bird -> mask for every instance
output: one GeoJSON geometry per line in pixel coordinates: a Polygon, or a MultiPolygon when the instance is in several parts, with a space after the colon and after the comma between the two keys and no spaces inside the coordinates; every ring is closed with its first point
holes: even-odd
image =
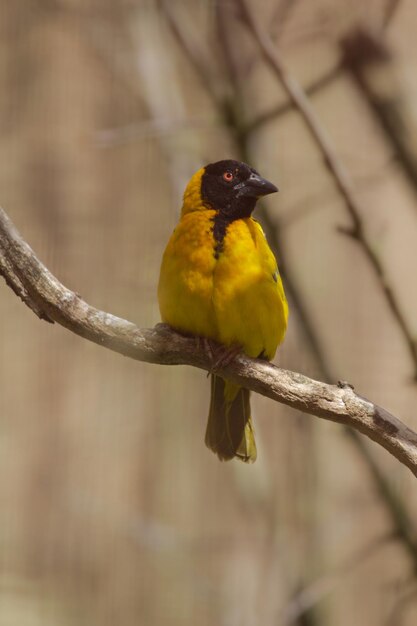
{"type": "MultiPolygon", "coordinates": [[[[252,217],[258,198],[278,191],[277,187],[244,162],[227,159],[208,164],[193,175],[185,189],[180,219],[169,240],[162,258],[158,288],[159,307],[162,321],[177,332],[203,339],[210,352],[212,346],[220,344],[224,347],[223,358],[241,352],[249,357],[272,360],[287,331],[288,305],[277,263],[260,224],[252,217]]],[[[223,461],[235,458],[247,463],[255,462],[257,454],[250,404],[250,391],[224,379],[213,370],[211,377],[211,396],[205,443],[223,461]]]]}

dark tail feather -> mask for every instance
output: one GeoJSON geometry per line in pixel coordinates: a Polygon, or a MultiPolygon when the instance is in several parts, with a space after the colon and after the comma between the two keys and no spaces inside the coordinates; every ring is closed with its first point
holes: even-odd
{"type": "Polygon", "coordinates": [[[250,391],[228,382],[216,375],[211,375],[211,401],[205,440],[206,445],[222,460],[229,460],[236,457],[245,462],[250,463],[256,460],[257,454],[250,409],[250,391]]]}

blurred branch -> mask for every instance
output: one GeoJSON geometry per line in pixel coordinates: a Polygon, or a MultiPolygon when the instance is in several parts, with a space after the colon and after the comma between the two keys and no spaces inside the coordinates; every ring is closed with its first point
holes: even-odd
{"type": "Polygon", "coordinates": [[[389,532],[375,539],[368,545],[353,554],[343,563],[333,570],[318,578],[297,592],[285,608],[282,617],[282,623],[288,626],[295,624],[297,620],[311,609],[343,582],[345,578],[364,563],[368,559],[381,550],[379,549],[396,538],[395,533],[389,532]]]}
{"type": "Polygon", "coordinates": [[[383,29],[389,28],[388,27],[395,15],[401,3],[401,0],[387,0],[384,13],[382,24],[383,29]]]}
{"type": "MultiPolygon", "coordinates": [[[[334,200],[333,190],[329,190],[328,185],[324,184],[322,187],[313,193],[308,194],[296,202],[287,206],[286,215],[279,220],[280,228],[287,228],[308,216],[313,214],[321,210],[334,200]]],[[[395,160],[392,158],[380,164],[375,170],[355,175],[355,184],[358,189],[371,189],[380,184],[387,174],[387,170],[395,165],[395,160]]]]}
{"type": "Polygon", "coordinates": [[[235,21],[236,5],[228,2],[219,2],[215,13],[217,25],[218,38],[222,51],[222,57],[229,81],[232,87],[236,89],[243,68],[242,59],[242,49],[236,50],[230,37],[230,24],[235,21]]]}
{"type": "Polygon", "coordinates": [[[386,622],[386,626],[401,626],[404,622],[404,614],[408,611],[411,604],[417,600],[417,588],[414,580],[411,585],[406,588],[403,592],[399,594],[388,618],[386,622]]]}
{"type": "Polygon", "coordinates": [[[410,95],[404,92],[395,57],[385,41],[381,40],[378,34],[362,27],[348,34],[340,43],[343,56],[343,62],[381,124],[383,130],[391,143],[412,186],[417,190],[417,132],[414,106],[414,102],[410,100],[410,95]]]}
{"type": "MultiPolygon", "coordinates": [[[[180,20],[175,12],[172,8],[173,4],[163,0],[159,0],[159,4],[176,39],[185,56],[194,69],[201,83],[204,87],[211,98],[214,105],[217,111],[227,126],[232,127],[239,127],[239,133],[243,132],[243,126],[238,119],[237,112],[234,107],[228,91],[228,84],[218,78],[222,75],[215,75],[212,70],[213,60],[209,58],[201,43],[201,38],[197,40],[195,36],[191,34],[193,30],[191,27],[187,31],[182,20],[180,20]]],[[[232,73],[236,71],[235,59],[227,57],[227,70],[229,74],[229,82],[232,83],[231,79],[232,73]]],[[[223,12],[218,17],[218,26],[223,21],[224,16],[223,12]]],[[[227,39],[227,31],[223,31],[223,38],[227,39]]],[[[226,49],[227,55],[231,54],[232,50],[226,49]]],[[[222,3],[219,7],[223,7],[222,3]]],[[[232,85],[236,86],[235,82],[232,85]]]]}
{"type": "Polygon", "coordinates": [[[208,55],[210,53],[204,50],[201,44],[201,37],[199,37],[191,26],[187,28],[185,24],[186,20],[186,14],[178,18],[176,11],[173,7],[178,8],[178,3],[174,3],[163,0],[157,0],[160,8],[165,17],[173,35],[188,60],[192,65],[198,76],[202,85],[203,85],[215,104],[222,109],[224,99],[223,88],[218,79],[213,75],[212,64],[208,55]]]}
{"type": "MultiPolygon", "coordinates": [[[[61,284],[38,259],[27,243],[23,240],[4,211],[0,208],[0,273],[29,307],[40,317],[58,323],[81,337],[124,355],[140,361],[170,365],[178,364],[191,365],[210,372],[213,363],[205,350],[197,347],[195,338],[181,336],[165,325],[159,325],[153,329],[141,329],[128,321],[90,306],[78,295],[61,284]]],[[[281,403],[310,414],[342,424],[347,424],[381,445],[417,476],[417,435],[397,418],[382,408],[355,393],[349,384],[341,382],[336,385],[331,385],[311,379],[301,374],[281,369],[269,363],[240,355],[234,362],[218,371],[226,378],[281,403]]]]}
{"type": "Polygon", "coordinates": [[[281,0],[277,4],[276,8],[271,17],[270,21],[271,35],[274,31],[277,26],[281,34],[283,28],[287,22],[290,16],[296,5],[297,0],[281,0]]]}
{"type": "Polygon", "coordinates": [[[152,119],[148,119],[144,121],[111,128],[104,128],[97,131],[95,136],[98,145],[104,148],[127,144],[128,143],[142,140],[146,137],[159,137],[182,132],[194,132],[198,130],[208,131],[213,129],[217,121],[207,116],[190,117],[185,120],[173,120],[163,117],[159,117],[152,119]]]}
{"type": "MultiPolygon", "coordinates": [[[[245,132],[249,133],[254,131],[264,124],[272,121],[290,111],[295,109],[295,103],[291,100],[269,110],[261,114],[246,125],[245,132]]],[[[330,84],[340,75],[344,65],[340,62],[338,62],[320,77],[305,88],[305,93],[310,96],[314,95],[322,89],[330,84]]]]}
{"type": "Polygon", "coordinates": [[[305,93],[297,81],[287,70],[276,47],[255,16],[248,6],[247,0],[239,0],[245,15],[247,24],[259,46],[265,59],[274,71],[306,125],[323,156],[324,162],[345,202],[345,204],[352,221],[352,226],[342,231],[359,243],[374,271],[393,315],[404,337],[414,368],[414,377],[417,381],[417,342],[414,338],[385,274],[383,266],[374,248],[365,235],[361,214],[361,207],[356,199],[352,182],[349,174],[339,159],[325,131],[311,106],[305,93]]]}
{"type": "Polygon", "coordinates": [[[412,558],[413,564],[414,574],[417,575],[417,550],[416,535],[413,521],[402,499],[395,490],[391,487],[389,482],[381,471],[373,455],[369,454],[369,452],[363,438],[359,437],[353,430],[347,429],[346,434],[353,439],[357,449],[361,454],[362,458],[365,462],[381,497],[390,513],[391,518],[395,535],[402,543],[405,548],[412,558]]]}

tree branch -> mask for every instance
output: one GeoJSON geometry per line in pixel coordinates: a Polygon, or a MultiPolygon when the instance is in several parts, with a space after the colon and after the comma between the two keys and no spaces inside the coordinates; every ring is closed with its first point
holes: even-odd
{"type": "Polygon", "coordinates": [[[215,105],[221,110],[223,109],[225,97],[224,92],[224,85],[218,76],[214,75],[207,50],[203,49],[201,37],[184,23],[184,17],[188,14],[184,13],[181,20],[177,15],[177,11],[172,8],[174,3],[163,0],[158,0],[158,4],[167,21],[172,33],[183,52],[192,65],[202,85],[206,90],[215,105]]]}
{"type": "Polygon", "coordinates": [[[388,0],[386,5],[384,14],[382,20],[382,28],[383,30],[387,29],[395,15],[400,5],[401,0],[388,0]]]}
{"type": "Polygon", "coordinates": [[[409,91],[402,89],[398,60],[385,40],[381,39],[379,32],[374,32],[362,26],[349,32],[340,42],[343,57],[342,61],[372,110],[376,115],[401,164],[403,169],[415,191],[417,187],[417,156],[416,123],[413,98],[409,91]]]}
{"type": "MultiPolygon", "coordinates": [[[[249,122],[245,128],[245,132],[250,133],[258,129],[265,124],[274,121],[279,117],[295,109],[295,104],[291,99],[283,103],[268,110],[249,122]]],[[[333,83],[341,74],[344,68],[342,61],[337,61],[334,65],[321,76],[305,87],[305,92],[308,96],[312,96],[318,93],[325,87],[333,83]]]]}
{"type": "MultiPolygon", "coordinates": [[[[335,379],[332,373],[305,304],[303,296],[296,284],[286,263],[285,242],[282,236],[282,221],[276,217],[272,220],[267,209],[259,202],[257,210],[267,235],[268,240],[278,260],[280,269],[289,298],[298,319],[306,345],[314,357],[319,377],[326,382],[330,382],[335,379]]],[[[406,503],[391,484],[389,479],[379,466],[370,447],[366,445],[361,433],[345,424],[344,429],[364,462],[373,484],[377,489],[382,503],[391,521],[395,535],[402,544],[411,558],[415,571],[417,571],[417,548],[414,535],[413,524],[407,509],[406,503]]],[[[230,116],[227,128],[235,141],[237,154],[239,159],[251,163],[253,159],[249,138],[248,126],[242,129],[237,123],[240,117],[236,114],[230,116]]],[[[244,100],[244,93],[239,88],[239,83],[235,80],[233,84],[235,89],[232,100],[238,108],[244,100]]],[[[334,79],[344,67],[343,60],[337,63],[333,77],[334,79]]],[[[310,612],[305,620],[312,624],[316,621],[310,612]]],[[[295,107],[294,101],[289,100],[289,105],[295,107]]],[[[228,31],[229,37],[236,31],[228,31]]]]}
{"type": "Polygon", "coordinates": [[[365,235],[362,217],[362,209],[356,197],[352,181],[348,171],[338,157],[328,136],[313,109],[304,91],[298,82],[288,71],[275,45],[267,33],[261,26],[258,19],[248,6],[247,0],[238,0],[242,8],[247,24],[265,59],[275,73],[299,113],[321,153],[325,164],[345,202],[346,208],[352,220],[352,227],[346,233],[359,243],[373,269],[394,318],[401,331],[413,363],[414,371],[414,378],[417,382],[417,343],[400,306],[389,283],[381,261],[372,244],[365,235]]]}
{"type": "MultiPolygon", "coordinates": [[[[141,329],[128,321],[90,306],[76,293],[63,286],[39,260],[29,246],[21,237],[4,211],[0,208],[0,273],[29,307],[40,317],[58,323],[84,338],[139,361],[169,365],[178,364],[190,365],[209,371],[212,365],[209,355],[196,345],[195,338],[182,336],[162,324],[152,329],[141,329]]],[[[248,358],[241,354],[235,361],[218,372],[226,378],[281,403],[310,414],[339,423],[348,425],[366,435],[386,449],[417,476],[417,434],[384,409],[355,393],[349,384],[341,382],[337,385],[330,385],[309,378],[299,373],[284,370],[264,361],[248,358]]]]}

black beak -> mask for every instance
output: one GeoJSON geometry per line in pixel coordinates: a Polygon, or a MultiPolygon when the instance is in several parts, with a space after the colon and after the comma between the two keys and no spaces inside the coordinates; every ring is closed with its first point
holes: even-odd
{"type": "Polygon", "coordinates": [[[238,196],[243,196],[256,197],[264,196],[278,191],[278,188],[274,184],[254,173],[252,173],[249,178],[245,181],[234,187],[238,192],[238,196]]]}

